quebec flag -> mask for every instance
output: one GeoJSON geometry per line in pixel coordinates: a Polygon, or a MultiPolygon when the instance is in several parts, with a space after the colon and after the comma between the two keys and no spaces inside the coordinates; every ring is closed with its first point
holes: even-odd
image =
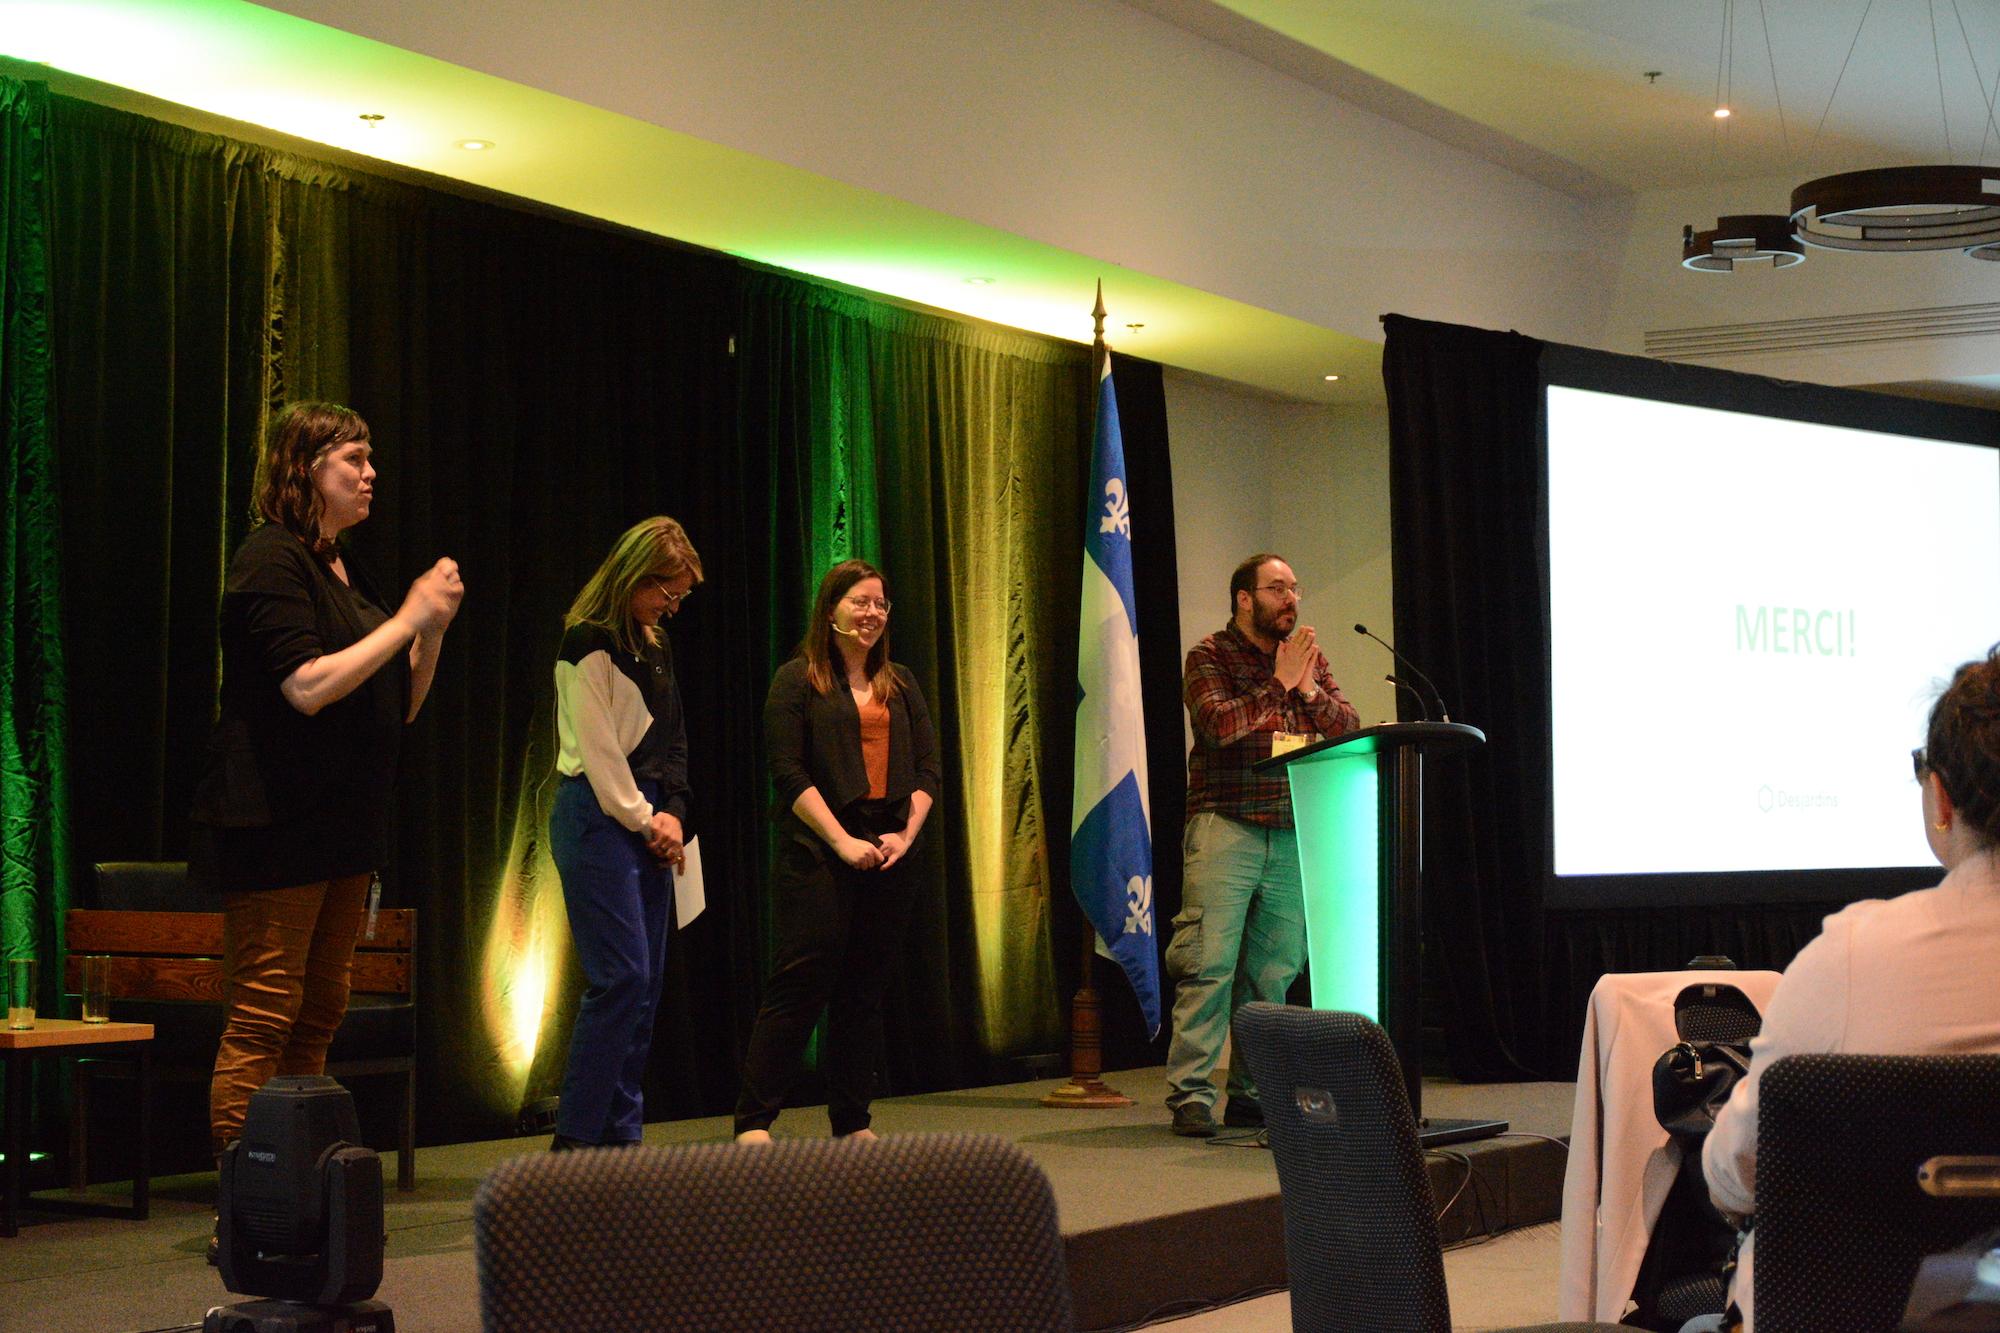
{"type": "Polygon", "coordinates": [[[1122,966],[1142,1007],[1150,1038],[1159,1032],[1161,1013],[1152,890],[1150,818],[1130,540],[1131,520],[1117,407],[1108,352],[1101,370],[1095,422],[1090,516],[1087,520],[1082,578],[1074,784],[1070,865],[1072,886],[1099,939],[1099,947],[1122,966]]]}

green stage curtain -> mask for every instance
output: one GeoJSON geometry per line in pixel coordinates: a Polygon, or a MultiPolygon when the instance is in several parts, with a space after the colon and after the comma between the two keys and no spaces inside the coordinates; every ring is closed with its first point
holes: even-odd
{"type": "MultiPolygon", "coordinates": [[[[761,906],[770,834],[760,708],[773,669],[794,647],[824,565],[853,553],[881,562],[893,579],[895,653],[915,669],[937,717],[947,760],[946,798],[920,848],[934,890],[895,984],[887,1090],[913,1092],[988,1080],[1003,1057],[1058,1049],[1062,1027],[1049,946],[1051,911],[1070,911],[1064,877],[1088,391],[1083,349],[923,315],[686,247],[375,176],[65,98],[50,98],[52,303],[58,319],[52,448],[66,497],[61,544],[69,673],[52,698],[70,709],[75,784],[94,795],[66,863],[181,856],[217,691],[216,610],[226,561],[246,530],[253,447],[276,405],[310,396],[350,402],[370,421],[380,478],[374,515],[352,535],[353,557],[391,600],[440,554],[460,560],[469,589],[424,714],[406,736],[386,902],[418,907],[420,1137],[431,1142],[504,1135],[557,1088],[578,990],[559,889],[542,842],[550,793],[552,664],[564,609],[620,530],[654,512],[681,518],[703,557],[707,580],[670,624],[687,710],[709,909],[673,950],[647,1084],[653,1118],[727,1111],[762,978],[761,906]]],[[[29,817],[53,841],[69,826],[53,789],[29,817]]],[[[46,897],[26,910],[46,930],[57,911],[46,897]]]]}
{"type": "Polygon", "coordinates": [[[1088,358],[1083,348],[917,313],[780,274],[746,277],[741,341],[745,447],[772,460],[776,512],[793,518],[772,528],[769,568],[774,660],[790,655],[822,570],[841,558],[863,557],[883,567],[891,585],[891,651],[914,670],[936,718],[946,766],[945,795],[914,855],[937,889],[925,897],[890,1008],[890,1077],[902,1089],[979,1081],[987,1058],[1057,1049],[1063,1036],[1050,947],[1050,913],[1066,890],[1050,863],[1067,846],[1067,799],[1075,686],[1076,582],[1080,578],[1088,358]]]}
{"type": "Polygon", "coordinates": [[[762,482],[737,476],[730,349],[736,267],[728,260],[384,180],[61,97],[54,106],[61,453],[68,504],[64,544],[80,789],[107,794],[77,833],[77,861],[180,856],[216,696],[216,608],[227,560],[246,528],[253,446],[276,404],[308,396],[352,402],[370,421],[380,476],[375,514],[353,534],[353,555],[394,605],[408,581],[441,554],[460,559],[470,589],[424,713],[405,738],[388,902],[419,907],[420,1129],[430,1139],[504,1134],[559,1067],[576,993],[561,902],[539,841],[549,794],[552,665],[564,608],[620,530],[652,512],[679,516],[708,560],[710,586],[674,624],[697,755],[697,808],[717,908],[677,960],[662,1021],[655,1108],[682,1115],[724,1104],[734,1092],[734,1007],[750,1002],[754,970],[733,952],[730,898],[756,879],[755,719],[767,673],[722,669],[715,636],[742,606],[739,534],[768,527],[762,482]]]}
{"type": "Polygon", "coordinates": [[[0,956],[41,960],[40,1009],[53,1014],[62,989],[63,923],[71,888],[67,786],[70,738],[65,686],[58,479],[55,459],[50,234],[49,94],[44,86],[0,77],[0,473],[4,473],[5,506],[0,511],[0,956]]]}

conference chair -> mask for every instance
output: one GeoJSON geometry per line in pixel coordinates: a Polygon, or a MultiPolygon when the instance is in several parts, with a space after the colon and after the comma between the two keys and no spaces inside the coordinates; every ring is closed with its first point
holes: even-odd
{"type": "MultiPolygon", "coordinates": [[[[1258,1088],[1280,1180],[1293,1325],[1301,1333],[1450,1333],[1451,1321],[1434,1199],[1397,1059],[1383,1029],[1362,1015],[1253,1002],[1239,1009],[1232,1034],[1258,1088]]],[[[1580,1322],[1534,1325],[1539,1333],[1619,1329],[1618,1325],[1580,1322]]]]}
{"type": "Polygon", "coordinates": [[[2000,1166],[2000,1055],[1882,1056],[1820,1054],[1781,1058],[1761,1075],[1753,1278],[1757,1333],[1820,1333],[1831,1328],[1862,1333],[1897,1329],[1922,1256],[1952,1248],[2000,1224],[2000,1197],[1936,1195],[1938,1170],[1925,1165],[1940,1157],[1986,1156],[2000,1166]]]}
{"type": "Polygon", "coordinates": [[[756,1333],[774,1330],[1069,1330],[1074,1319],[1054,1200],[1047,1177],[1019,1149],[998,1138],[960,1134],[894,1136],[877,1141],[781,1140],[767,1146],[710,1145],[584,1149],[527,1156],[504,1163],[483,1181],[475,1200],[475,1234],[484,1329],[492,1333],[608,1328],[756,1333]]]}

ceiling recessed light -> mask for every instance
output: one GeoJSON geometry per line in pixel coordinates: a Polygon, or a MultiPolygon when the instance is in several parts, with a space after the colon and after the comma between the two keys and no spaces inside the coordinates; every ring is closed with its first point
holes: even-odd
{"type": "Polygon", "coordinates": [[[1727,119],[1732,115],[1731,111],[1726,105],[1715,109],[1713,113],[1714,118],[1719,119],[1727,119]]]}
{"type": "Polygon", "coordinates": [[[484,151],[493,149],[495,145],[493,141],[481,139],[464,139],[456,142],[458,148],[469,151],[484,151]]]}
{"type": "Polygon", "coordinates": [[[994,285],[996,281],[994,278],[981,276],[966,277],[964,281],[967,285],[980,286],[985,286],[994,285]]]}
{"type": "Polygon", "coordinates": [[[1326,382],[1334,382],[1340,380],[1341,376],[1337,374],[1327,374],[1323,377],[1326,382]]]}

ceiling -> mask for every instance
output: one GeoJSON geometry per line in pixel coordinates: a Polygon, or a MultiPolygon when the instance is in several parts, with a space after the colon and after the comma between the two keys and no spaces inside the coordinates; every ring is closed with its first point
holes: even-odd
{"type": "MultiPolygon", "coordinates": [[[[1082,342],[1089,339],[1088,294],[1099,277],[1113,294],[1113,341],[1125,322],[1145,323],[1144,355],[1290,399],[1353,404],[1380,400],[1377,344],[1335,331],[240,0],[0,0],[0,53],[208,114],[917,303],[1082,342]],[[508,152],[481,154],[454,146],[468,133],[506,142],[508,152]],[[356,119],[357,106],[393,107],[395,115],[371,128],[356,119]],[[580,141],[605,146],[586,160],[564,148],[580,141]],[[305,82],[283,74],[305,66],[323,75],[305,82]]],[[[1696,182],[1944,158],[1947,124],[1953,161],[2000,154],[1985,97],[2000,72],[1999,0],[1130,0],[1126,2],[1347,100],[1583,199],[1696,182]],[[1713,113],[1719,76],[1734,115],[1719,129],[1713,113]]]]}
{"type": "MultiPolygon", "coordinates": [[[[1436,109],[1430,129],[1454,116],[1525,151],[1516,166],[1573,192],[1659,189],[1724,178],[1822,174],[1859,167],[1934,162],[2000,161],[2000,135],[1989,109],[2000,71],[2000,4],[1993,0],[1336,0],[1228,0],[1198,6],[1137,0],[1165,16],[1200,22],[1199,9],[1222,9],[1381,84],[1382,112],[1411,120],[1417,109],[1390,110],[1412,96],[1436,109]],[[1719,102],[1733,112],[1725,122],[1713,117],[1719,102]],[[1534,154],[1561,166],[1529,166],[1534,154]]],[[[1369,94],[1352,85],[1344,95],[1360,101],[1369,94]]]]}

